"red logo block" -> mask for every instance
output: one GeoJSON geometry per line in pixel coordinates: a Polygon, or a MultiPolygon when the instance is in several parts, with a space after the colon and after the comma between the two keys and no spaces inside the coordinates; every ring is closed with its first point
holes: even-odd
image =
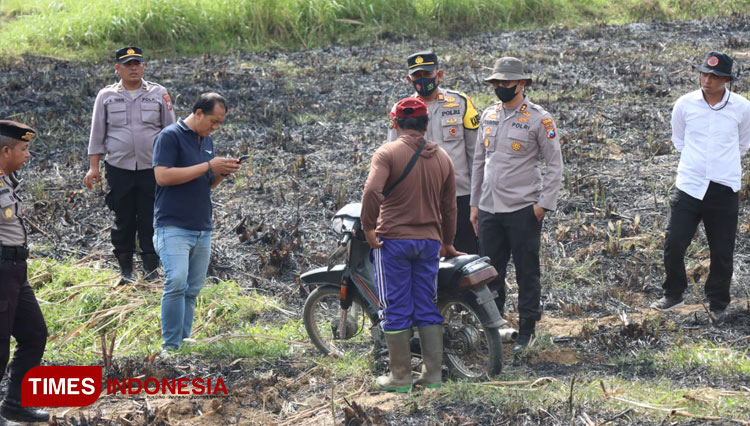
{"type": "Polygon", "coordinates": [[[83,407],[94,403],[100,395],[102,387],[102,366],[38,366],[33,368],[24,376],[22,384],[22,407],[83,407]]]}

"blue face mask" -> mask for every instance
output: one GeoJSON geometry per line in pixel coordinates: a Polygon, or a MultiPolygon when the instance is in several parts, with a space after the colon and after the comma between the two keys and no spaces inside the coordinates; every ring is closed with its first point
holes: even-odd
{"type": "Polygon", "coordinates": [[[413,84],[418,94],[424,97],[428,96],[434,92],[437,88],[438,84],[436,81],[436,77],[430,78],[425,77],[417,80],[412,80],[412,84],[413,84]]]}
{"type": "Polygon", "coordinates": [[[515,98],[516,94],[516,89],[518,85],[517,84],[511,87],[507,87],[499,86],[495,88],[496,95],[501,102],[506,103],[511,101],[515,98]]]}

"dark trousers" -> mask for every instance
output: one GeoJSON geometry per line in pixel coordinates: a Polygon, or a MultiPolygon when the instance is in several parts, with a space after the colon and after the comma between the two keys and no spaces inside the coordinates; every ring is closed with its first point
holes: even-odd
{"type": "Polygon", "coordinates": [[[121,169],[105,163],[106,176],[109,188],[106,198],[107,205],[115,213],[115,221],[111,231],[111,238],[115,255],[134,253],[136,248],[135,241],[137,231],[140,253],[147,254],[155,253],[152,240],[153,234],[153,215],[156,183],[153,170],[151,169],[133,171],[121,169]]]}
{"type": "Polygon", "coordinates": [[[478,214],[479,244],[480,255],[490,257],[491,263],[499,273],[498,277],[488,284],[490,288],[498,292],[498,306],[504,306],[506,298],[505,280],[507,269],[507,264],[512,253],[519,290],[519,300],[518,305],[519,317],[540,321],[542,311],[540,301],[541,294],[539,253],[542,222],[537,220],[532,205],[517,211],[508,213],[491,213],[479,210],[478,214]]]}
{"type": "Polygon", "coordinates": [[[457,196],[457,221],[456,234],[454,240],[454,247],[457,251],[469,254],[478,254],[478,241],[472,225],[470,221],[470,195],[457,196]]]}
{"type": "Polygon", "coordinates": [[[47,327],[34,293],[27,280],[27,266],[25,260],[0,260],[0,367],[4,373],[9,357],[10,336],[14,337],[17,343],[9,369],[9,392],[19,392],[16,398],[20,398],[20,385],[25,374],[32,368],[39,365],[45,349],[47,337],[47,327]]]}
{"type": "Polygon", "coordinates": [[[666,277],[663,287],[665,296],[680,299],[688,284],[684,259],[685,253],[697,229],[699,222],[703,221],[710,251],[710,267],[704,290],[712,310],[723,310],[730,302],[730,284],[733,273],[733,258],[738,220],[739,203],[737,194],[731,188],[711,182],[703,200],[697,199],[676,188],[672,192],[670,199],[670,212],[664,247],[664,261],[666,277]]]}

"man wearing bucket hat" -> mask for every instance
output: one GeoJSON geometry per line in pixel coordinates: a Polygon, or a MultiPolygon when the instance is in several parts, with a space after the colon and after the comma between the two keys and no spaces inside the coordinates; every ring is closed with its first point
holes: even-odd
{"type": "Polygon", "coordinates": [[[738,74],[732,74],[734,60],[725,53],[711,51],[707,54],[702,64],[692,67],[700,73],[700,88],[680,97],[674,105],[672,115],[672,141],[680,156],[675,187],[670,197],[670,210],[664,246],[665,280],[663,284],[664,296],[652,304],[652,308],[670,310],[683,304],[683,294],[688,284],[685,267],[684,255],[696,231],[699,222],[703,222],[710,251],[710,269],[704,288],[713,322],[717,324],[724,320],[730,300],[730,284],[733,273],[733,257],[739,210],[738,194],[742,179],[741,158],[750,146],[750,101],[731,91],[731,83],[738,79],[738,74]]]}
{"type": "Polygon", "coordinates": [[[156,279],[159,260],[152,243],[154,202],[156,184],[152,167],[153,144],[157,134],[164,128],[176,121],[171,99],[165,88],[158,84],[143,80],[145,65],[142,49],[135,46],[127,46],[115,52],[115,69],[122,79],[118,83],[107,86],[98,93],[94,106],[88,151],[90,167],[83,180],[84,185],[91,190],[100,180],[100,158],[106,154],[105,170],[109,189],[105,199],[108,207],[114,212],[115,218],[111,231],[111,239],[121,272],[121,284],[134,281],[133,256],[136,249],[136,234],[146,277],[150,280],[156,279]]]}
{"type": "Polygon", "coordinates": [[[410,331],[413,324],[418,327],[421,342],[423,365],[422,374],[414,383],[426,387],[437,387],[441,385],[443,319],[436,305],[436,280],[439,264],[439,256],[457,256],[453,246],[456,218],[456,195],[453,163],[447,153],[435,143],[424,139],[429,119],[426,104],[419,98],[405,98],[398,102],[392,115],[399,138],[381,146],[373,156],[362,199],[361,224],[371,248],[378,295],[381,306],[379,314],[386,338],[390,360],[390,375],[377,378],[377,386],[386,391],[407,392],[412,388],[411,369],[410,331]]]}
{"type": "Polygon", "coordinates": [[[499,310],[503,313],[506,296],[505,283],[507,264],[512,253],[518,285],[519,338],[514,348],[515,353],[526,347],[535,333],[536,322],[541,318],[541,292],[539,255],[542,220],[546,212],[555,209],[561,184],[563,165],[557,130],[551,115],[540,106],[533,103],[525,96],[525,88],[531,85],[533,79],[524,72],[522,61],[513,57],[504,57],[496,60],[492,74],[483,81],[493,86],[500,101],[486,109],[481,117],[473,164],[471,194],[471,222],[477,231],[480,255],[489,256],[499,275],[489,286],[498,293],[497,303],[499,310]],[[547,169],[543,179],[538,164],[541,153],[547,169]]]}
{"type": "MultiPolygon", "coordinates": [[[[471,184],[471,168],[476,140],[476,130],[479,124],[479,115],[470,98],[465,93],[439,87],[445,72],[439,67],[438,56],[430,50],[411,54],[407,59],[408,74],[405,79],[414,87],[415,92],[412,96],[421,99],[426,103],[430,119],[425,138],[436,143],[448,153],[454,164],[456,180],[457,208],[457,221],[454,245],[457,251],[473,254],[478,252],[477,237],[469,219],[470,212],[469,203],[471,184]]],[[[389,121],[388,141],[396,141],[397,133],[393,118],[389,121]]],[[[395,111],[395,104],[391,111],[395,111]]]]}

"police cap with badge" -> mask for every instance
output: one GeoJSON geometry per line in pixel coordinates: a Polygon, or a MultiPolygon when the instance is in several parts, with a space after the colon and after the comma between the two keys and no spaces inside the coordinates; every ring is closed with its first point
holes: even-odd
{"type": "Polygon", "coordinates": [[[138,47],[134,46],[126,46],[116,51],[115,55],[117,63],[126,63],[130,61],[135,60],[139,62],[144,62],[142,49],[138,47]]]}
{"type": "Polygon", "coordinates": [[[28,142],[34,137],[36,133],[34,129],[28,126],[18,122],[6,120],[0,120],[0,136],[4,136],[16,140],[28,142]]]}
{"type": "Polygon", "coordinates": [[[408,74],[411,75],[417,71],[422,70],[429,72],[436,70],[438,66],[438,59],[436,54],[431,51],[421,51],[423,52],[418,52],[411,55],[407,58],[407,62],[408,74]]]}

